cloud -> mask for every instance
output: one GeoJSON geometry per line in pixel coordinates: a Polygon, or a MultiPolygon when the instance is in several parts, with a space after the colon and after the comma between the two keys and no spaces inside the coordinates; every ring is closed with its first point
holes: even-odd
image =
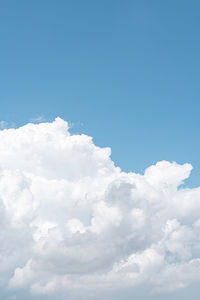
{"type": "Polygon", "coordinates": [[[11,293],[14,299],[19,299],[16,293],[23,291],[27,299],[36,294],[36,299],[42,295],[50,295],[51,299],[57,294],[66,295],[79,293],[84,294],[101,291],[150,285],[154,291],[160,292],[173,291],[200,281],[200,188],[183,188],[184,180],[189,177],[192,167],[189,163],[180,165],[174,162],[161,161],[145,170],[144,174],[126,173],[116,167],[110,157],[111,149],[98,147],[93,144],[92,138],[86,135],[70,135],[68,123],[57,117],[53,123],[28,124],[17,129],[0,130],[0,260],[0,289],[11,293]]]}
{"type": "Polygon", "coordinates": [[[9,122],[2,120],[0,122],[0,130],[5,129],[11,128],[15,128],[16,126],[15,122],[9,122]]]}
{"type": "Polygon", "coordinates": [[[46,120],[46,118],[42,115],[40,116],[38,116],[34,118],[31,118],[29,121],[33,123],[39,123],[47,121],[46,120]]]}

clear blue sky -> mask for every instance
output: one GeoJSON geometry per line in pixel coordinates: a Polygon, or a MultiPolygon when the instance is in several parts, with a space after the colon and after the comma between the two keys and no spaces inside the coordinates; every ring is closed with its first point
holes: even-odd
{"type": "Polygon", "coordinates": [[[15,122],[17,126],[27,123],[30,119],[43,116],[49,121],[58,116],[76,124],[71,132],[83,132],[94,137],[95,144],[102,146],[110,146],[112,150],[112,158],[123,170],[139,172],[152,163],[164,159],[181,163],[190,162],[195,167],[189,185],[198,185],[200,178],[200,166],[199,162],[200,144],[199,134],[200,86],[200,1],[170,0],[166,1],[150,0],[103,0],[99,1],[77,0],[66,1],[62,0],[36,0],[32,1],[22,0],[1,0],[0,5],[0,120],[15,122]]]}

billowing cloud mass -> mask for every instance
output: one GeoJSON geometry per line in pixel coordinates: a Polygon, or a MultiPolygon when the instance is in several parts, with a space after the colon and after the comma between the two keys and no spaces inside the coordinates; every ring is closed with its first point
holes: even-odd
{"type": "MultiPolygon", "coordinates": [[[[86,135],[71,135],[68,130],[68,123],[57,117],[53,123],[29,124],[17,129],[0,130],[0,289],[16,295],[18,290],[31,295],[49,295],[51,300],[58,292],[64,295],[76,293],[86,294],[92,291],[142,286],[147,283],[155,291],[173,291],[187,286],[200,280],[200,188],[184,188],[183,181],[189,177],[192,167],[189,163],[180,165],[174,162],[161,161],[145,170],[144,174],[126,173],[116,167],[110,157],[110,149],[97,147],[93,143],[92,138],[86,135]]],[[[14,295],[12,299],[19,299],[14,295]]]]}

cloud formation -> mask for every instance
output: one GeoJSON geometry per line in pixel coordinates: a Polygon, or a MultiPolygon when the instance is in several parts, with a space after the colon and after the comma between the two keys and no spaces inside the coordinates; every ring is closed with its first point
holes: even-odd
{"type": "Polygon", "coordinates": [[[192,167],[189,163],[180,165],[174,162],[161,161],[145,170],[144,174],[126,173],[117,168],[110,158],[110,149],[97,147],[93,143],[92,138],[86,135],[70,135],[67,122],[57,117],[53,123],[28,124],[18,129],[6,129],[0,131],[0,261],[0,290],[20,291],[37,295],[51,295],[51,300],[59,291],[65,295],[78,291],[84,293],[95,290],[117,289],[148,284],[156,291],[173,291],[187,286],[200,280],[200,188],[183,188],[184,180],[189,177],[192,167]]]}

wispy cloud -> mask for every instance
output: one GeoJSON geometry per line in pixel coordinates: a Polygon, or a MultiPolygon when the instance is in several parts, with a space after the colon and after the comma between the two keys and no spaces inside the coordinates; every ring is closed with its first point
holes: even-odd
{"type": "Polygon", "coordinates": [[[48,120],[42,115],[43,116],[38,116],[30,119],[30,122],[37,123],[44,122],[48,120]]]}
{"type": "Polygon", "coordinates": [[[16,126],[15,122],[8,122],[4,120],[1,120],[0,123],[0,128],[1,130],[11,128],[15,128],[16,126]]]}

